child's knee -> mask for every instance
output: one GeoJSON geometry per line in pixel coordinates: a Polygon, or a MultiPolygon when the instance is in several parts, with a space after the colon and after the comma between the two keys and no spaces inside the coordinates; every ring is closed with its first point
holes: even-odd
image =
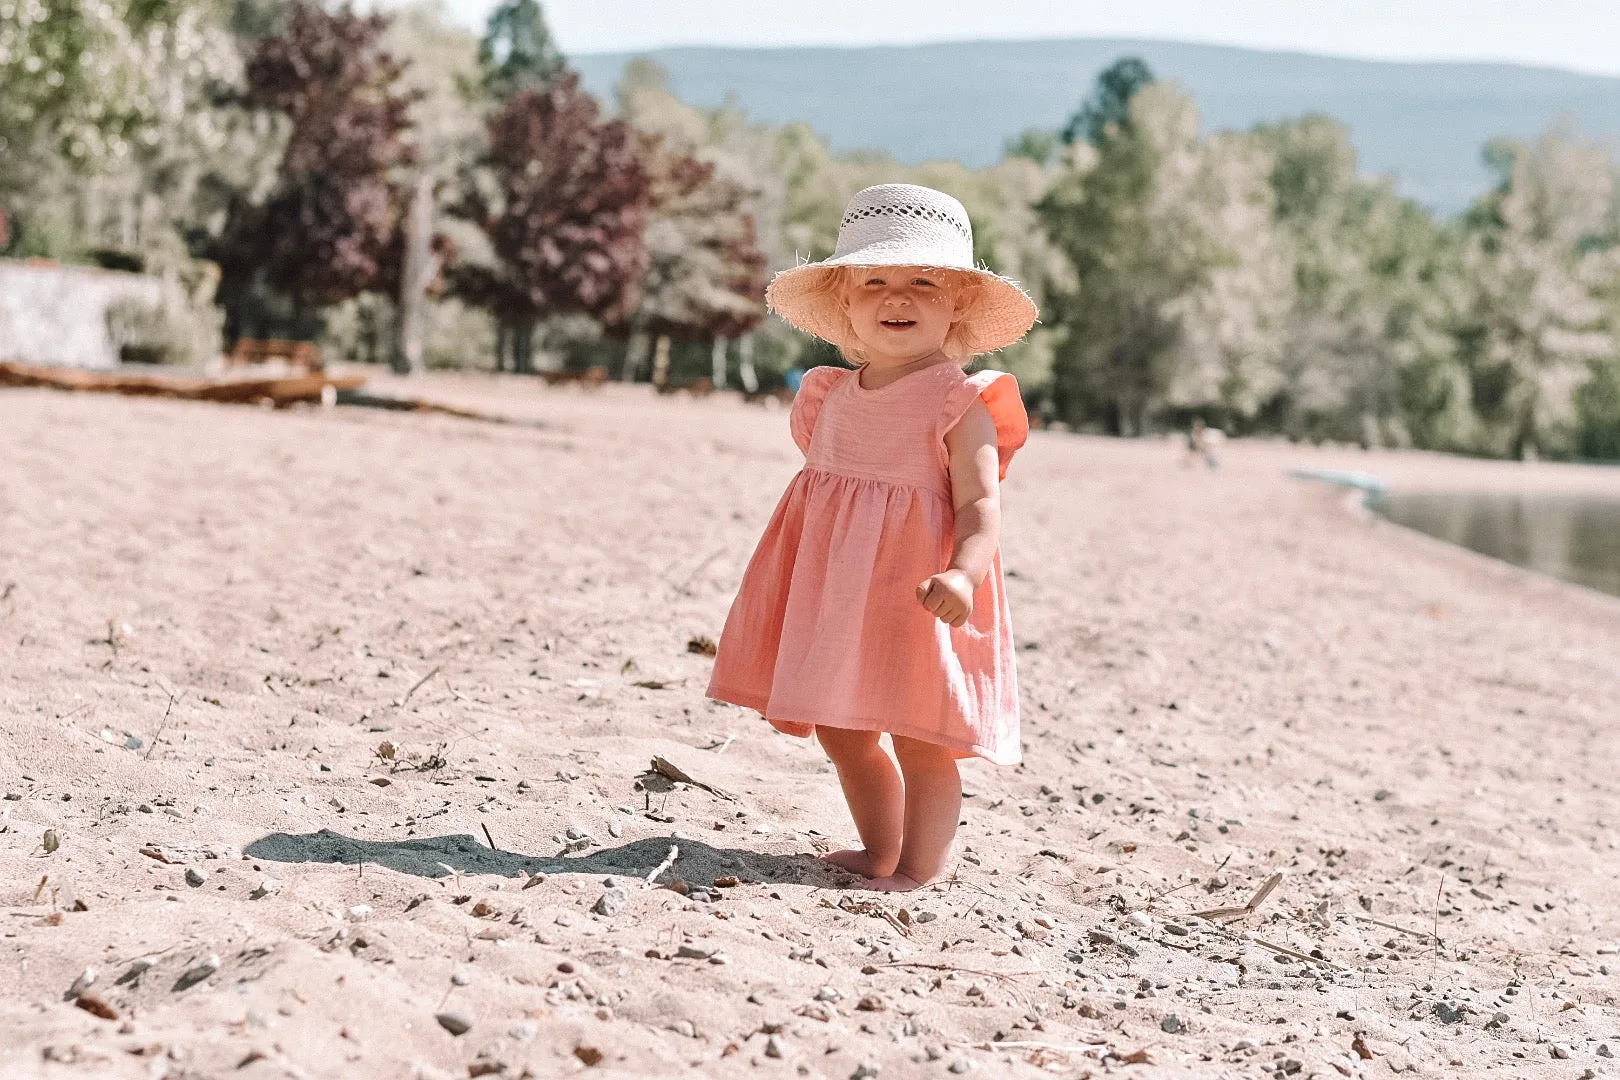
{"type": "Polygon", "coordinates": [[[895,756],[903,769],[927,769],[956,771],[956,755],[950,748],[933,743],[901,736],[893,736],[895,756]]]}
{"type": "Polygon", "coordinates": [[[868,756],[878,749],[880,732],[843,729],[817,726],[816,737],[830,758],[837,762],[841,760],[855,760],[868,756]]]}

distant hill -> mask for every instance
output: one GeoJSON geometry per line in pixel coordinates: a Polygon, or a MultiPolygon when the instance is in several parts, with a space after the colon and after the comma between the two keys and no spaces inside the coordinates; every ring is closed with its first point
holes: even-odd
{"type": "Polygon", "coordinates": [[[1181,81],[1199,104],[1207,130],[1239,128],[1314,111],[1330,114],[1350,126],[1364,172],[1399,175],[1401,191],[1445,213],[1461,211],[1490,181],[1479,154],[1485,140],[1498,135],[1532,136],[1566,113],[1589,135],[1620,138],[1620,79],[1506,64],[1375,62],[1162,41],[1083,39],[1058,41],[961,43],[906,47],[836,48],[670,48],[639,54],[572,55],[590,91],[607,97],[630,55],[647,55],[668,67],[676,93],[689,102],[717,106],[733,91],[752,118],[772,122],[806,120],[838,150],[883,149],[905,164],[951,158],[977,167],[999,159],[1004,139],[1030,126],[1059,128],[1088,91],[1097,73],[1123,54],[1142,56],[1159,77],[1181,81]]]}

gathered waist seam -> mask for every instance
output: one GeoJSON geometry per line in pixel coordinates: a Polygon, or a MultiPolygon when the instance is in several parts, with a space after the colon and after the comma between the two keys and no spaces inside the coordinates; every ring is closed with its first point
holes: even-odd
{"type": "Polygon", "coordinates": [[[801,470],[801,473],[817,473],[836,477],[868,481],[890,487],[903,488],[934,495],[949,502],[950,498],[949,494],[934,486],[898,480],[891,477],[879,476],[846,469],[841,469],[807,463],[801,470]]]}

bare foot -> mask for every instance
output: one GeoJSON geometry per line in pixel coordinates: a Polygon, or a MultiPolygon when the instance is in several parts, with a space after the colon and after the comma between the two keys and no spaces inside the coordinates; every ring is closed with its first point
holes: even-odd
{"type": "Polygon", "coordinates": [[[864,849],[845,849],[832,852],[821,857],[827,861],[841,868],[865,878],[876,878],[881,876],[878,871],[882,868],[877,866],[869,852],[864,849]]]}
{"type": "Polygon", "coordinates": [[[879,892],[906,892],[915,890],[922,887],[924,883],[919,882],[903,874],[895,873],[884,877],[874,878],[865,884],[866,889],[879,892]]]}

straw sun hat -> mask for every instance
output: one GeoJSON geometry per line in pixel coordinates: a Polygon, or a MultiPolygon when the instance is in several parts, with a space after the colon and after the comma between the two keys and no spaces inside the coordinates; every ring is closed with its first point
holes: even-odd
{"type": "Polygon", "coordinates": [[[1034,302],[1015,282],[974,264],[971,225],[964,206],[954,197],[927,187],[905,184],[886,184],[866,188],[855,195],[844,213],[834,253],[829,259],[784,270],[776,275],[765,294],[769,307],[798,328],[846,349],[860,349],[838,294],[838,281],[844,267],[913,266],[949,270],[970,279],[980,293],[946,344],[965,354],[960,359],[1005,348],[1023,338],[1039,316],[1034,302]]]}

